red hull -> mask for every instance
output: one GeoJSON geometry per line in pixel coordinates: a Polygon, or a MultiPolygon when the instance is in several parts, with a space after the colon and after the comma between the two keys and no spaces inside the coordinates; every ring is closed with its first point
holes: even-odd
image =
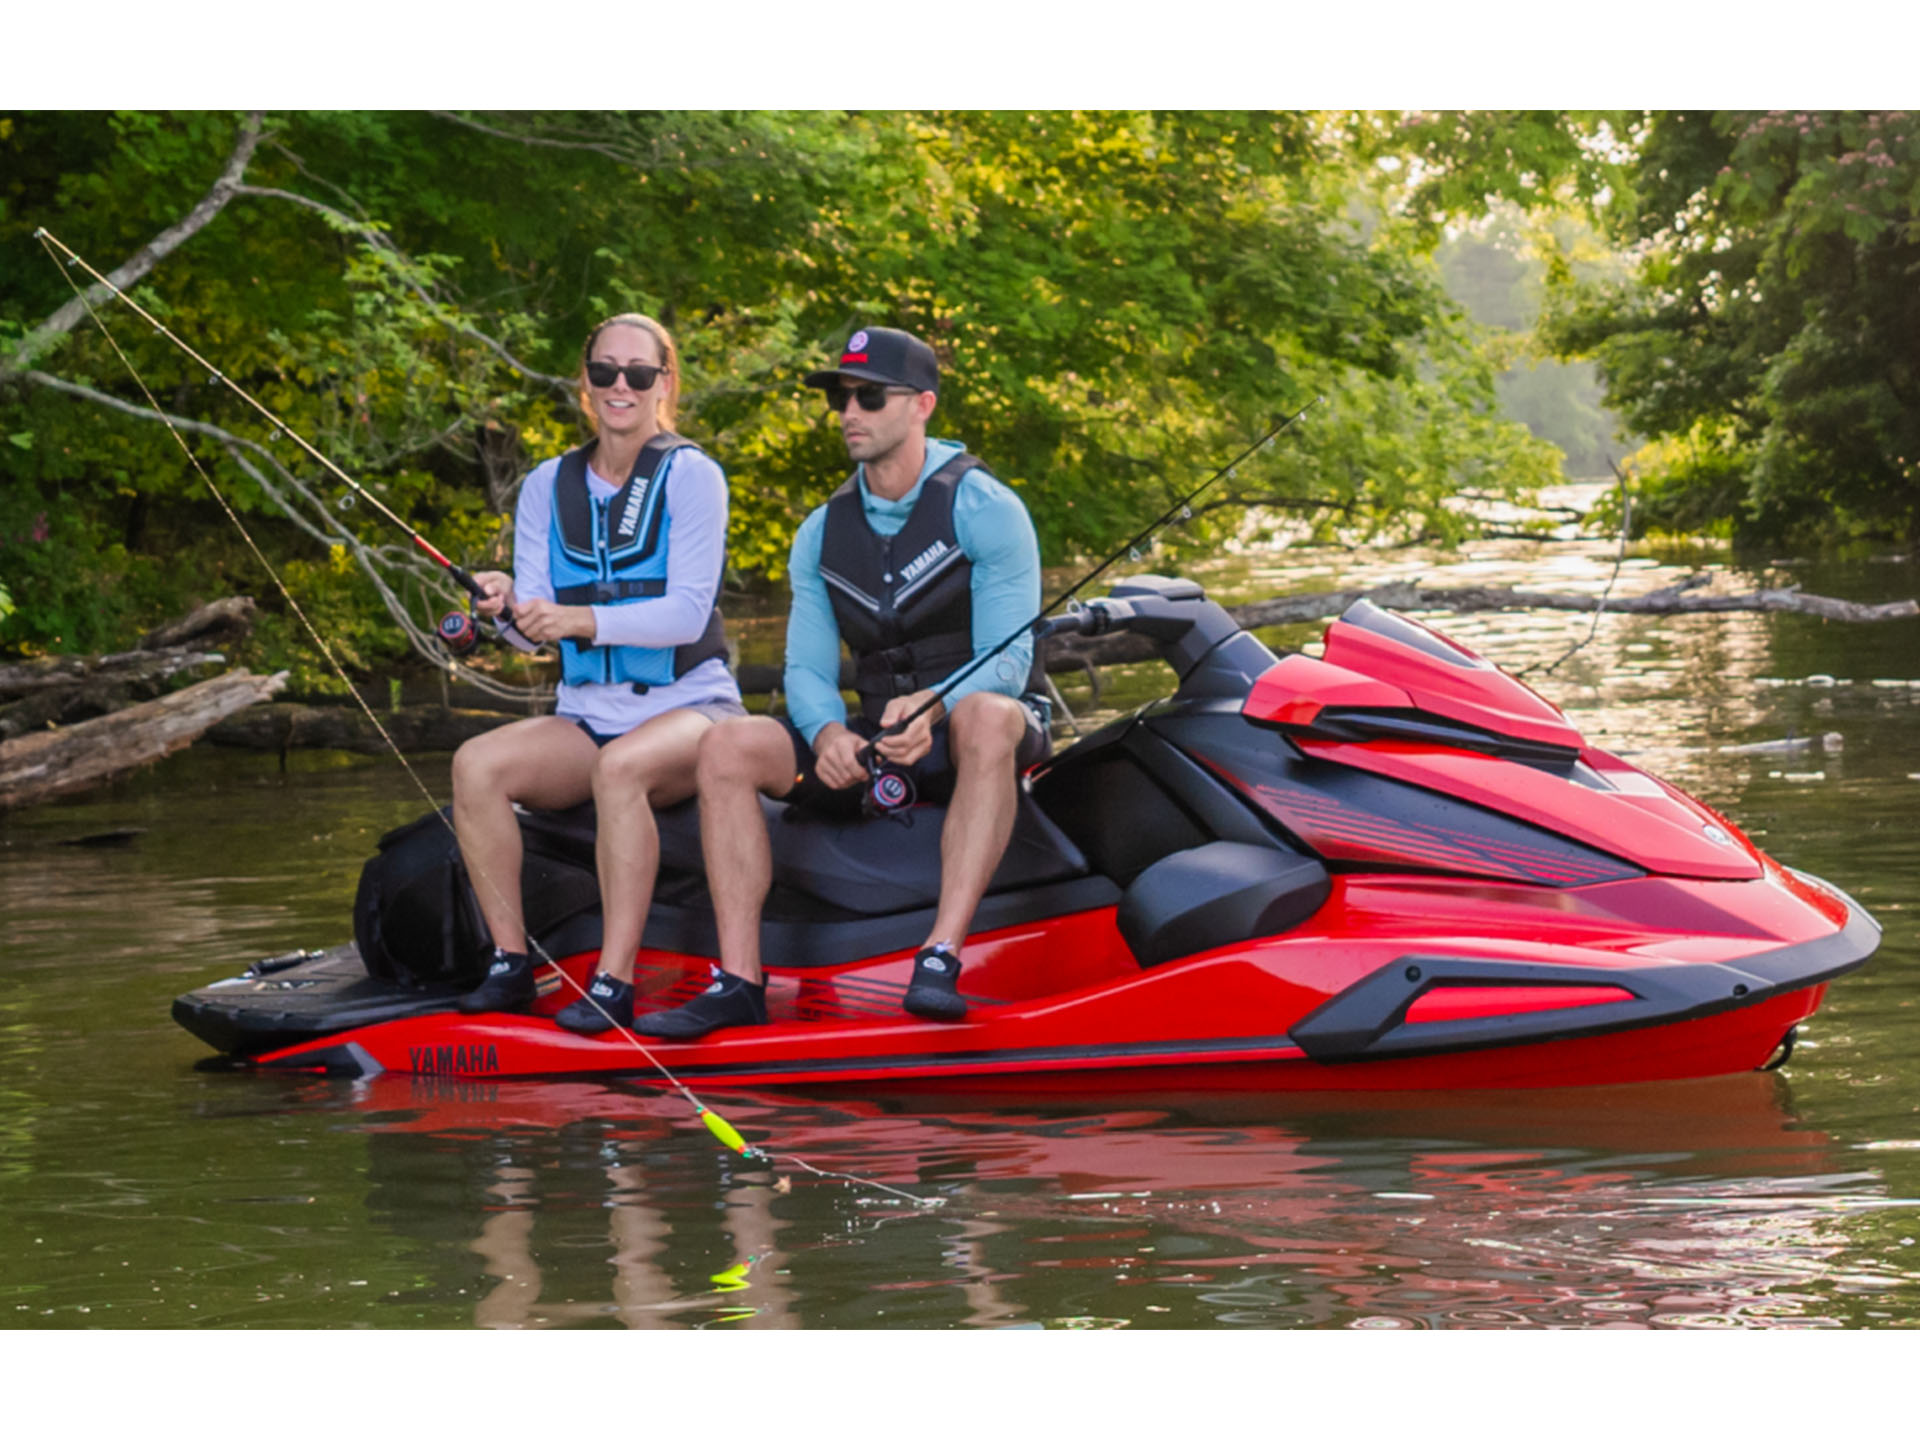
{"type": "MultiPolygon", "coordinates": [[[[258,1056],[263,1065],[476,1078],[675,1075],[698,1087],[817,1085],[1049,1092],[1176,1089],[1275,1091],[1455,1090],[1589,1086],[1722,1075],[1762,1067],[1818,1005],[1828,982],[1865,961],[1880,938],[1877,923],[1838,891],[1778,866],[1712,810],[1586,742],[1551,703],[1440,635],[1360,602],[1328,630],[1325,658],[1275,657],[1188,582],[1138,576],[1070,620],[1085,634],[1135,626],[1182,677],[1179,691],[1035,768],[1020,804],[1033,813],[1015,871],[990,892],[965,951],[966,1022],[941,1026],[901,1014],[911,949],[934,919],[939,834],[768,820],[790,892],[829,908],[772,916],[770,1024],[647,1049],[627,1031],[590,1039],[559,1030],[550,1017],[583,990],[596,955],[572,954],[530,1016],[425,1014],[423,992],[378,1018],[356,1010],[318,1040],[258,1056]]],[[[707,936],[691,911],[657,906],[639,980],[643,1010],[680,1004],[706,983],[707,936]]],[[[430,912],[420,943],[430,952],[457,912],[430,912]]],[[[280,1006],[270,972],[257,979],[257,1008],[280,1006]]],[[[212,1022],[209,1000],[186,1007],[182,1023],[212,1022]]],[[[689,877],[705,864],[693,849],[678,864],[689,877]]]]}
{"type": "MultiPolygon", "coordinates": [[[[1648,977],[1712,971],[1833,939],[1852,922],[1846,902],[1772,867],[1768,878],[1740,883],[1645,878],[1515,901],[1525,888],[1434,878],[1345,876],[1314,920],[1285,934],[1142,971],[1130,955],[1107,908],[976,937],[968,949],[969,1020],[953,1026],[916,1021],[898,1010],[910,962],[906,953],[772,978],[769,1026],[721,1032],[696,1043],[647,1042],[659,1061],[696,1088],[806,1085],[1065,1092],[1165,1086],[1195,1089],[1330,1091],[1579,1086],[1711,1076],[1759,1068],[1822,1000],[1824,981],[1715,1002],[1706,1013],[1643,1017],[1633,1003],[1648,977]],[[1582,972],[1586,985],[1469,983],[1425,991],[1392,1031],[1417,1052],[1316,1059],[1295,1033],[1336,999],[1393,979],[1410,957],[1436,954],[1523,979],[1541,965],[1582,972]],[[1427,1037],[1478,1024],[1492,1037],[1486,1044],[1433,1043],[1437,1053],[1418,1053],[1427,1037]],[[1681,940],[1655,918],[1685,906],[1703,926],[1681,940]],[[1550,1026],[1543,1036],[1502,1040],[1498,1025],[1550,1026]]],[[[577,992],[567,983],[553,986],[530,1015],[431,1014],[387,1022],[260,1057],[261,1065],[423,1073],[466,1078],[660,1076],[638,1039],[623,1032],[589,1039],[560,1030],[547,1018],[577,992]]],[[[649,952],[642,967],[643,1009],[676,1004],[705,981],[706,961],[649,952]]],[[[585,983],[596,956],[587,952],[562,962],[573,983],[585,983]]]]}

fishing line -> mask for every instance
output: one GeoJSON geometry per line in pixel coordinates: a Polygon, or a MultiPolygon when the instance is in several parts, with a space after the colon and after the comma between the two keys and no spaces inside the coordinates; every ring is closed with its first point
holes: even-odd
{"type": "MultiPolygon", "coordinates": [[[[171,434],[327,662],[457,843],[457,830],[364,697],[359,692],[328,645],[156,398],[51,245],[57,245],[80,267],[253,406],[274,426],[414,537],[418,544],[457,577],[465,575],[414,531],[258,401],[205,360],[42,227],[34,232],[152,409],[171,434]]],[[[623,1026],[529,934],[528,947],[583,999],[683,1097],[716,1140],[746,1157],[766,1160],[784,1159],[813,1174],[863,1184],[904,1198],[923,1208],[939,1208],[944,1199],[921,1197],[874,1180],[823,1170],[795,1156],[778,1155],[748,1143],[726,1119],[707,1106],[627,1028],[623,1026]]],[[[504,904],[507,897],[489,873],[468,867],[496,899],[504,904]]]]}

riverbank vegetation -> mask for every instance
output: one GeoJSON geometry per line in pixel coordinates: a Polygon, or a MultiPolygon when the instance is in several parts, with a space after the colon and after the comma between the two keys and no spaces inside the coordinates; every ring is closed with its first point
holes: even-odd
{"type": "MultiPolygon", "coordinates": [[[[127,114],[50,112],[0,116],[0,643],[11,655],[110,650],[192,604],[244,592],[261,600],[247,664],[293,671],[296,693],[331,684],[240,537],[69,285],[88,278],[34,235],[45,227],[459,561],[498,564],[519,475],[583,436],[574,390],[580,336],[603,314],[639,308],[675,329],[685,362],[681,427],[720,457],[733,481],[732,586],[777,587],[794,525],[844,476],[844,451],[800,377],[859,324],[901,324],[929,337],[946,367],[939,422],[1023,491],[1050,561],[1105,550],[1281,415],[1323,394],[1329,403],[1216,492],[1165,544],[1209,548],[1229,539],[1448,540],[1472,529],[1458,496],[1514,499],[1622,449],[1601,397],[1652,443],[1634,467],[1643,522],[1750,537],[1915,533],[1915,338],[1916,142],[1906,115],[1176,113],[127,114]],[[1461,247],[1489,243],[1516,266],[1504,297],[1461,247]]],[[[99,319],[350,669],[428,656],[445,580],[303,452],[123,306],[99,297],[99,319]]]]}

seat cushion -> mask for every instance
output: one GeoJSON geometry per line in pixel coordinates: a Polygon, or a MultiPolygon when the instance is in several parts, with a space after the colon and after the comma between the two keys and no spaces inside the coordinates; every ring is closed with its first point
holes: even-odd
{"type": "MultiPolygon", "coordinates": [[[[762,797],[762,806],[770,832],[775,884],[855,914],[878,916],[936,905],[940,886],[940,837],[947,807],[927,804],[903,812],[908,820],[824,817],[762,797]]],[[[1012,838],[989,887],[989,893],[1044,884],[1089,874],[1086,858],[1023,791],[1019,797],[1012,838]]],[[[690,802],[658,815],[663,866],[703,873],[696,803],[690,802]]]]}

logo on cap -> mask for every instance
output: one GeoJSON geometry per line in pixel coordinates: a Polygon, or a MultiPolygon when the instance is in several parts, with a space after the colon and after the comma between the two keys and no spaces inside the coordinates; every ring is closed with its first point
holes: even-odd
{"type": "Polygon", "coordinates": [[[846,349],[850,352],[858,353],[866,348],[869,342],[869,337],[866,331],[862,330],[854,334],[847,343],[846,349]]]}

